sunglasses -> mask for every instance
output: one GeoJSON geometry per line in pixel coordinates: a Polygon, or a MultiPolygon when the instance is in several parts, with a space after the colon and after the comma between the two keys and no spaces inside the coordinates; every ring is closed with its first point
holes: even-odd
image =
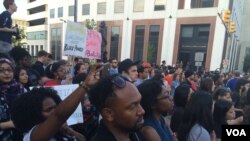
{"type": "MultiPolygon", "coordinates": [[[[113,88],[112,87],[112,92],[108,94],[109,96],[108,97],[112,96],[110,97],[112,97],[116,95],[114,92],[115,87],[116,88],[120,89],[125,87],[126,85],[126,81],[127,79],[119,75],[117,76],[115,76],[111,81],[113,88]]],[[[104,107],[108,107],[108,103],[107,105],[106,100],[103,100],[106,102],[103,103],[104,107]]],[[[107,97],[106,98],[107,100],[107,97]]]]}
{"type": "Polygon", "coordinates": [[[113,85],[119,88],[124,88],[126,86],[126,82],[125,78],[124,78],[121,76],[115,76],[111,81],[113,85]]]}

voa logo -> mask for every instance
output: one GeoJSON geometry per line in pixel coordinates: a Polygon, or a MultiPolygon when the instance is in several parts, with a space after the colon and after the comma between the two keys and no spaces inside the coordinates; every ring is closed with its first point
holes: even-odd
{"type": "Polygon", "coordinates": [[[233,135],[234,136],[246,136],[246,133],[244,129],[226,129],[227,135],[229,136],[233,135]]]}

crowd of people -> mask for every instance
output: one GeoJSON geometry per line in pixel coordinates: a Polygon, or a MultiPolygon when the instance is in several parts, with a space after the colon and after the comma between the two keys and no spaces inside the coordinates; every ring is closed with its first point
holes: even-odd
{"type": "Polygon", "coordinates": [[[211,141],[220,140],[222,130],[220,125],[232,125],[249,124],[250,116],[250,92],[249,87],[250,83],[247,75],[242,76],[237,70],[232,74],[225,74],[215,71],[211,73],[203,72],[196,72],[190,69],[185,70],[180,66],[176,65],[176,67],[168,66],[163,63],[158,66],[146,62],[134,61],[130,59],[125,59],[119,62],[116,58],[110,58],[108,62],[104,63],[97,59],[96,64],[91,64],[82,58],[75,58],[73,64],[66,60],[59,60],[55,61],[51,59],[51,54],[43,50],[39,51],[36,60],[32,62],[31,56],[24,48],[18,47],[14,47],[8,54],[4,53],[0,53],[0,85],[1,89],[0,110],[0,139],[4,141],[10,141],[69,140],[87,141],[114,140],[151,141],[161,140],[162,141],[211,141]],[[52,86],[62,85],[66,87],[70,84],[78,84],[79,86],[71,95],[62,101],[52,86]],[[80,102],[82,105],[83,119],[84,123],[69,126],[66,121],[80,102]]]}
{"type": "Polygon", "coordinates": [[[159,65],[125,59],[118,62],[117,58],[111,58],[106,62],[98,60],[92,65],[87,59],[79,58],[75,58],[73,63],[66,60],[52,60],[53,56],[44,50],[38,51],[36,60],[32,62],[32,57],[24,48],[11,46],[11,36],[17,33],[17,28],[12,27],[11,15],[18,9],[14,0],[4,0],[4,5],[6,9],[0,16],[0,141],[7,141],[125,141],[220,141],[222,134],[222,125],[237,125],[250,123],[250,83],[248,75],[242,75],[237,71],[230,73],[221,73],[220,71],[206,72],[201,70],[196,72],[187,67],[183,68],[182,65],[167,66],[165,60],[159,65]],[[83,123],[72,125],[67,125],[67,120],[80,103],[82,105],[83,123]],[[52,87],[62,85],[66,87],[70,84],[76,84],[80,86],[65,99],[61,99],[58,92],[52,87]]]}

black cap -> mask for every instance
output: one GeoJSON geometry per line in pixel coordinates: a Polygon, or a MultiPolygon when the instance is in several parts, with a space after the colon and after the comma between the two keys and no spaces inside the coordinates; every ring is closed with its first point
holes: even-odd
{"type": "Polygon", "coordinates": [[[128,71],[128,69],[132,66],[138,65],[140,61],[136,61],[134,62],[130,59],[126,59],[124,60],[118,64],[118,72],[121,73],[124,71],[128,71]]]}

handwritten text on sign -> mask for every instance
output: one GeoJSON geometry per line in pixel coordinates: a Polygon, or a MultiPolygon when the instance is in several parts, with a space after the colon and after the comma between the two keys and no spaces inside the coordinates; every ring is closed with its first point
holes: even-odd
{"type": "Polygon", "coordinates": [[[100,33],[94,30],[88,30],[87,33],[87,41],[85,54],[85,58],[96,59],[100,59],[101,57],[101,44],[102,40],[101,35],[100,33]]]}
{"type": "MultiPolygon", "coordinates": [[[[67,97],[78,87],[80,86],[76,84],[73,85],[65,85],[53,86],[52,88],[57,91],[58,94],[62,100],[63,100],[67,97]]],[[[77,108],[68,119],[67,122],[68,125],[71,125],[79,123],[83,123],[83,117],[81,104],[79,104],[77,108]]]]}
{"type": "Polygon", "coordinates": [[[86,42],[87,28],[85,26],[78,23],[70,22],[72,21],[67,21],[67,24],[65,36],[64,53],[64,55],[69,56],[84,57],[85,52],[86,42]]]}

